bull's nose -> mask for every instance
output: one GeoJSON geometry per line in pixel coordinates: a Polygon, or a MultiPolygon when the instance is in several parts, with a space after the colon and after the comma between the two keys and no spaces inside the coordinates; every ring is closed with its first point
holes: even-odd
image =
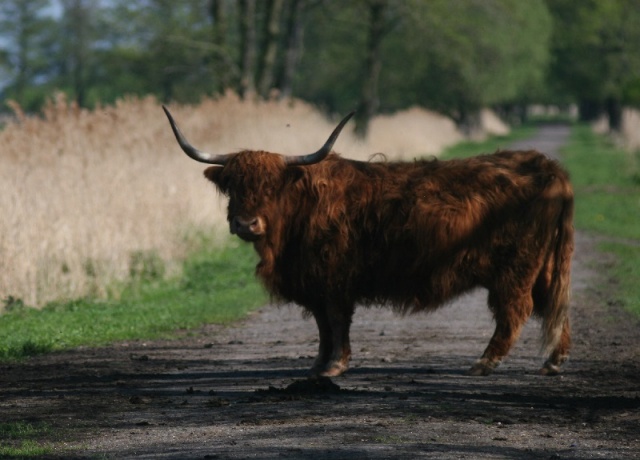
{"type": "Polygon", "coordinates": [[[258,218],[244,219],[236,215],[231,222],[231,234],[241,234],[254,233],[258,225],[258,218]]]}

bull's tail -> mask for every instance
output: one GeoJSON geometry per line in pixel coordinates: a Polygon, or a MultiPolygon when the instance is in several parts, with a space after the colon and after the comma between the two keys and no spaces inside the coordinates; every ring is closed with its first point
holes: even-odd
{"type": "Polygon", "coordinates": [[[570,184],[567,180],[563,185],[561,209],[555,225],[555,238],[553,242],[537,284],[538,299],[534,298],[537,312],[542,318],[542,339],[544,352],[549,357],[545,366],[549,373],[557,372],[559,365],[567,358],[570,345],[569,308],[570,298],[570,282],[571,260],[574,244],[573,211],[573,195],[570,184]]]}

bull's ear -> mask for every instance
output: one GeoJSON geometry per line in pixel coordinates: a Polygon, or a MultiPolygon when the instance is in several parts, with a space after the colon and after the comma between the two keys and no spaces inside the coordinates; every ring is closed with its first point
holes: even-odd
{"type": "Polygon", "coordinates": [[[222,170],[224,169],[218,166],[211,166],[213,167],[208,167],[204,172],[204,176],[215,184],[220,188],[222,188],[221,179],[221,174],[222,170]]]}

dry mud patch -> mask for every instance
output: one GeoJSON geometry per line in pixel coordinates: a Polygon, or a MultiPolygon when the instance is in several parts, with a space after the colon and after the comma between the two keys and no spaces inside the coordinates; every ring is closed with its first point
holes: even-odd
{"type": "Polygon", "coordinates": [[[640,321],[618,307],[614,281],[606,278],[610,261],[594,252],[593,239],[579,233],[574,263],[572,315],[574,338],[572,356],[559,377],[543,377],[536,374],[544,359],[538,354],[538,323],[531,320],[507,360],[489,377],[469,377],[463,373],[482,352],[493,330],[484,291],[475,292],[432,314],[398,317],[383,309],[358,309],[352,330],[353,366],[343,377],[310,382],[305,379],[318,345],[314,321],[303,319],[297,306],[268,306],[232,327],[209,326],[176,340],[122,343],[103,348],[84,348],[37,357],[21,364],[0,365],[0,415],[3,423],[21,421],[50,427],[38,440],[53,447],[55,453],[45,458],[313,458],[317,459],[366,458],[480,458],[489,459],[640,458],[640,321]]]}

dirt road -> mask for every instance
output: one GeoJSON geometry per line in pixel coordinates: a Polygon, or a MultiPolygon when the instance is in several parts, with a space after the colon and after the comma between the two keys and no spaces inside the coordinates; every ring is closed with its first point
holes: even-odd
{"type": "MultiPolygon", "coordinates": [[[[175,341],[123,343],[100,349],[82,349],[39,357],[22,364],[0,365],[0,418],[2,422],[22,421],[51,427],[38,437],[60,453],[47,458],[263,458],[366,459],[413,458],[533,459],[640,458],[640,321],[620,309],[615,294],[615,282],[606,275],[611,262],[594,252],[592,239],[579,233],[573,271],[573,311],[574,348],[561,376],[544,378],[536,374],[543,360],[538,353],[538,323],[531,320],[509,358],[489,377],[469,377],[463,373],[482,352],[493,330],[484,292],[476,292],[431,315],[397,317],[385,310],[361,309],[356,312],[352,334],[353,357],[351,370],[341,377],[311,385],[303,380],[318,346],[314,322],[302,319],[298,307],[266,307],[235,327],[208,327],[175,341]]],[[[554,154],[567,135],[566,128],[542,128],[535,138],[520,144],[554,154]]]]}

